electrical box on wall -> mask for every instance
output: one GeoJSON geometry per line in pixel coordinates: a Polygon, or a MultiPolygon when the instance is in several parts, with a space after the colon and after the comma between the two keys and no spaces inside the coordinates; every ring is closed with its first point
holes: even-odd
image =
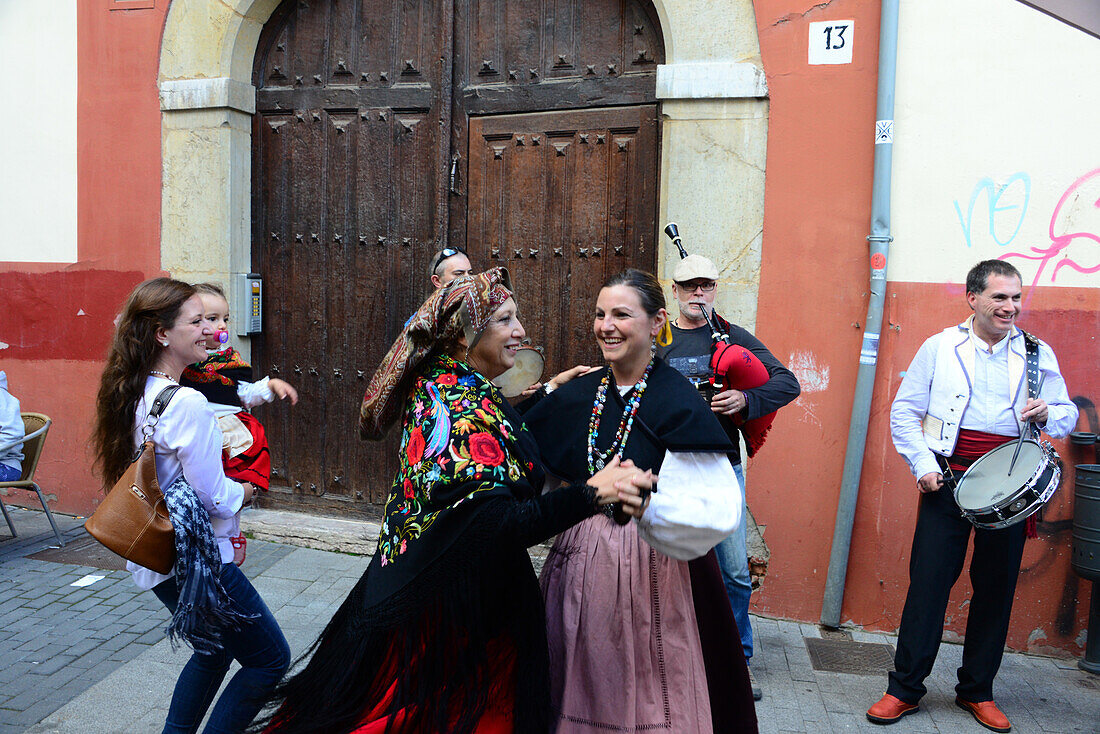
{"type": "Polygon", "coordinates": [[[234,280],[235,292],[235,300],[232,311],[233,322],[237,325],[236,333],[240,336],[244,336],[261,333],[262,329],[262,278],[257,274],[236,274],[234,280]]]}

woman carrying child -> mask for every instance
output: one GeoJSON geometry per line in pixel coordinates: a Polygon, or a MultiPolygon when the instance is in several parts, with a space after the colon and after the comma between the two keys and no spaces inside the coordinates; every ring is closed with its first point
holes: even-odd
{"type": "Polygon", "coordinates": [[[290,663],[289,647],[281,629],[257,591],[235,564],[230,536],[239,535],[239,510],[253,498],[255,486],[227,478],[222,467],[222,435],[208,401],[195,391],[178,385],[183,368],[202,359],[213,329],[203,318],[203,304],[191,284],[160,277],[137,286],[121,312],[97,396],[93,444],[104,487],[111,488],[133,460],[136,448],[144,442],[143,431],[151,430],[158,479],[164,493],[175,535],[176,559],[171,574],[161,574],[130,562],[127,566],[139,588],[150,589],[172,613],[168,635],[195,648],[176,683],[165,725],[164,732],[193,732],[198,729],[234,659],[241,664],[215,705],[205,732],[243,732],[290,663]],[[157,420],[148,419],[156,398],[168,402],[157,420]]]}

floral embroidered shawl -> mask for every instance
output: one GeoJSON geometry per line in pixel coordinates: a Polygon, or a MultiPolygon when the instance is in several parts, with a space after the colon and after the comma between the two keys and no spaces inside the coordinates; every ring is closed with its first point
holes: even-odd
{"type": "MultiPolygon", "coordinates": [[[[368,567],[315,644],[306,667],[280,686],[275,697],[274,721],[285,720],[263,731],[350,731],[361,726],[409,733],[476,732],[488,708],[506,701],[512,712],[511,732],[548,734],[551,729],[549,666],[541,593],[518,527],[535,512],[531,499],[542,482],[537,446],[518,415],[484,376],[447,355],[430,355],[409,375],[413,385],[398,397],[403,411],[398,471],[388,497],[377,550],[368,567]]],[[[592,499],[579,492],[585,513],[590,514],[592,499]]]]}
{"type": "Polygon", "coordinates": [[[378,553],[382,575],[405,577],[416,573],[458,538],[476,507],[491,496],[532,497],[541,482],[541,472],[531,457],[535,446],[521,421],[510,418],[499,391],[481,374],[447,355],[438,355],[423,366],[406,401],[397,475],[388,497],[379,538],[378,553]]]}

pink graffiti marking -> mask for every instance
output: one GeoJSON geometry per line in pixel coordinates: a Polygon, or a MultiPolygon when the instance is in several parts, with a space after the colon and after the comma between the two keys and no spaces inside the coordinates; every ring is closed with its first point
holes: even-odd
{"type": "MultiPolygon", "coordinates": [[[[1100,245],[1100,235],[1090,232],[1068,232],[1060,235],[1055,233],[1055,227],[1064,206],[1072,198],[1084,195],[1082,188],[1093,179],[1100,180],[1100,167],[1080,177],[1070,185],[1059,200],[1052,213],[1048,230],[1050,245],[1045,247],[1030,247],[1031,254],[1020,252],[1007,253],[998,258],[1004,260],[1015,258],[1039,261],[1039,265],[1028,293],[1038,284],[1047,265],[1061,254],[1062,258],[1054,267],[1050,276],[1050,282],[1055,284],[1060,268],[1067,266],[1080,273],[1089,274],[1100,271],[1100,260],[1094,265],[1082,265],[1067,254],[1063,254],[1066,249],[1077,240],[1089,240],[1100,245]]],[[[1100,209],[1100,197],[1091,203],[1094,208],[1100,209]]]]}

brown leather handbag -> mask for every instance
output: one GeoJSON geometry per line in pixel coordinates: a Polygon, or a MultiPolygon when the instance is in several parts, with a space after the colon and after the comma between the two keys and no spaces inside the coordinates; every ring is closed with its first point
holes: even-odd
{"type": "Polygon", "coordinates": [[[152,436],[159,418],[180,385],[172,385],[163,389],[156,397],[146,423],[142,430],[145,440],[135,459],[83,526],[95,539],[123,558],[162,574],[170,573],[176,557],[173,530],[165,500],[157,476],[152,436]]]}

